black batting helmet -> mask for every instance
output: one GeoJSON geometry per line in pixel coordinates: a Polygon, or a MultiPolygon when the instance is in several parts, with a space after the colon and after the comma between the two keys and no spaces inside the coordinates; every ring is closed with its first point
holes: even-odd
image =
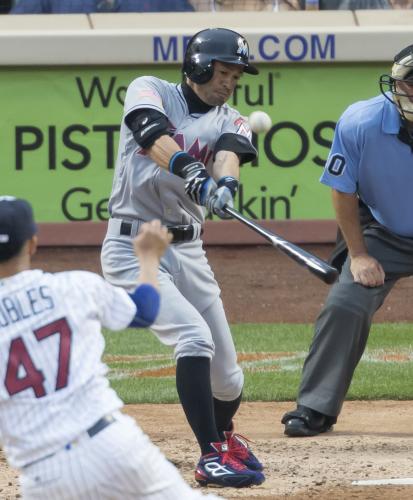
{"type": "Polygon", "coordinates": [[[229,29],[223,28],[215,28],[202,30],[194,35],[189,42],[186,51],[182,71],[184,75],[197,84],[203,84],[208,82],[213,76],[213,61],[219,61],[225,63],[238,64],[244,66],[244,72],[255,75],[258,74],[258,69],[249,63],[249,47],[246,39],[238,33],[229,29]]]}

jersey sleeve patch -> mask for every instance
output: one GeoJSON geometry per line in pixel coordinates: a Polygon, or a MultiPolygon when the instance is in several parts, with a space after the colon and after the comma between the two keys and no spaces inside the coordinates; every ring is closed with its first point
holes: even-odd
{"type": "Polygon", "coordinates": [[[236,133],[244,136],[248,138],[249,139],[251,139],[252,133],[249,125],[246,119],[242,117],[238,117],[234,122],[234,124],[236,128],[236,133]]]}
{"type": "Polygon", "coordinates": [[[136,79],[129,85],[126,94],[124,106],[124,115],[126,115],[135,109],[144,107],[157,109],[164,113],[163,98],[163,88],[162,84],[158,79],[144,76],[136,79]]]}
{"type": "Polygon", "coordinates": [[[344,172],[346,167],[346,161],[344,156],[336,153],[331,156],[328,160],[326,165],[326,169],[330,174],[335,176],[339,176],[343,175],[344,172]]]}

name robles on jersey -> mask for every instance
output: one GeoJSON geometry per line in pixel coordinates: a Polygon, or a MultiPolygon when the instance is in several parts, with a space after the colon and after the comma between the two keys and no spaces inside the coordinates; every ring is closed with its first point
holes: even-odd
{"type": "Polygon", "coordinates": [[[38,315],[47,310],[54,309],[54,304],[53,299],[51,296],[51,291],[46,286],[40,286],[28,290],[24,290],[20,293],[13,296],[7,296],[0,299],[0,327],[4,327],[16,322],[24,320],[32,316],[38,315]]]}
{"type": "Polygon", "coordinates": [[[100,320],[105,327],[115,330],[127,327],[136,313],[136,307],[124,290],[112,287],[98,276],[87,272],[65,272],[52,275],[38,270],[28,270],[0,281],[0,359],[5,360],[0,366],[0,437],[11,465],[18,468],[56,451],[104,415],[121,407],[122,403],[113,390],[108,387],[104,376],[108,368],[100,361],[105,342],[100,332],[100,320]],[[49,423],[53,415],[59,415],[59,432],[49,423]],[[51,399],[46,396],[60,391],[60,397],[51,399]],[[75,368],[80,359],[82,363],[82,371],[75,368]],[[30,411],[24,411],[31,400],[30,411]],[[93,378],[94,373],[100,373],[99,377],[93,378]],[[70,379],[70,392],[66,389],[70,379]]]}

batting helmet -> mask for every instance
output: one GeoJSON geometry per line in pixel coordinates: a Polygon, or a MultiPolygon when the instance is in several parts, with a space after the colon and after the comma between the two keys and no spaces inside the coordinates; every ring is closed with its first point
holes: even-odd
{"type": "Polygon", "coordinates": [[[225,28],[215,28],[202,30],[194,35],[189,42],[186,51],[182,70],[183,74],[195,83],[200,84],[206,83],[213,77],[213,61],[219,61],[225,63],[238,64],[244,66],[244,72],[255,75],[258,74],[258,69],[249,63],[249,49],[247,41],[243,36],[236,32],[225,28]]]}
{"type": "Polygon", "coordinates": [[[410,45],[397,54],[394,58],[391,74],[385,74],[381,76],[379,82],[381,91],[385,97],[396,105],[401,115],[408,121],[413,121],[413,45],[410,45]],[[388,92],[390,92],[390,97],[388,92]]]}

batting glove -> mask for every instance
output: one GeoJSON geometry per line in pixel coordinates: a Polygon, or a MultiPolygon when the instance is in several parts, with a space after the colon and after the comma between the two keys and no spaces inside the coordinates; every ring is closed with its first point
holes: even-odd
{"type": "Polygon", "coordinates": [[[214,213],[221,218],[228,219],[232,217],[221,209],[226,205],[232,208],[233,206],[233,200],[237,192],[239,184],[238,180],[231,176],[224,176],[219,180],[217,184],[218,188],[208,200],[208,208],[211,213],[214,213]]]}
{"type": "Polygon", "coordinates": [[[210,177],[205,168],[197,172],[191,177],[187,178],[185,182],[185,191],[192,201],[200,205],[207,206],[207,202],[216,190],[217,189],[217,185],[214,180],[210,177]]]}
{"type": "Polygon", "coordinates": [[[233,207],[233,197],[231,192],[229,188],[225,186],[221,186],[213,192],[212,196],[207,200],[207,205],[209,212],[213,213],[217,215],[223,219],[228,219],[233,217],[222,210],[226,206],[233,207]]]}
{"type": "Polygon", "coordinates": [[[185,180],[185,191],[192,201],[200,205],[206,206],[208,200],[216,189],[217,185],[213,179],[209,176],[203,163],[199,161],[182,151],[179,151],[172,156],[169,162],[169,171],[185,180]]]}

